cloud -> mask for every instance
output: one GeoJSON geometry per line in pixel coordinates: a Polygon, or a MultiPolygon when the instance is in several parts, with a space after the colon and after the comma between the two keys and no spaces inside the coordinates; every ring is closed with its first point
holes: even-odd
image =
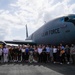
{"type": "Polygon", "coordinates": [[[0,0],[0,9],[2,9],[6,10],[11,9],[10,4],[11,3],[16,3],[14,2],[18,0],[0,0]]]}
{"type": "Polygon", "coordinates": [[[71,14],[75,12],[75,8],[74,10],[75,4],[70,2],[72,1],[70,0],[59,0],[61,1],[57,0],[7,0],[7,2],[5,6],[3,7],[4,2],[1,0],[0,7],[1,5],[0,12],[0,35],[1,33],[0,38],[2,40],[7,40],[11,39],[9,40],[18,39],[25,39],[25,26],[27,23],[29,31],[29,35],[33,34],[32,33],[43,25],[44,25],[45,21],[47,22],[59,16],[62,16],[67,14],[71,14]]]}
{"type": "Polygon", "coordinates": [[[69,0],[68,3],[70,5],[75,4],[75,0],[69,0]]]}
{"type": "Polygon", "coordinates": [[[70,11],[73,13],[75,13],[75,4],[72,4],[70,7],[70,11]]]}

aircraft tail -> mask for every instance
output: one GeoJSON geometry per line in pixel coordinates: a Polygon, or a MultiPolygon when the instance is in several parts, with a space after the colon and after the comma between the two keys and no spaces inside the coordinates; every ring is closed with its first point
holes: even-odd
{"type": "Polygon", "coordinates": [[[26,39],[28,36],[28,29],[26,24],[26,39]]]}

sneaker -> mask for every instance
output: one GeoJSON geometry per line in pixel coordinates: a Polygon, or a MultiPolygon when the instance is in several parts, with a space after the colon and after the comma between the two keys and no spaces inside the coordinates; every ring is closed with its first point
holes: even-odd
{"type": "Polygon", "coordinates": [[[67,62],[67,64],[70,64],[70,62],[67,62]]]}
{"type": "Polygon", "coordinates": [[[17,61],[20,62],[22,61],[17,61]]]}
{"type": "Polygon", "coordinates": [[[60,64],[62,64],[61,62],[60,64]]]}
{"type": "Polygon", "coordinates": [[[55,61],[54,64],[56,63],[55,61]]]}

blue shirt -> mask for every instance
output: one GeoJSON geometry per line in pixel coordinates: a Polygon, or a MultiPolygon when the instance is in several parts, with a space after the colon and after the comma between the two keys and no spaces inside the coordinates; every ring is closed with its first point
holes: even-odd
{"type": "Polygon", "coordinates": [[[61,49],[65,50],[65,47],[63,46],[61,46],[61,49]]]}
{"type": "Polygon", "coordinates": [[[26,53],[30,52],[29,51],[28,47],[27,49],[26,47],[26,53]]]}
{"type": "Polygon", "coordinates": [[[48,47],[46,47],[46,52],[50,52],[50,48],[48,47]]]}

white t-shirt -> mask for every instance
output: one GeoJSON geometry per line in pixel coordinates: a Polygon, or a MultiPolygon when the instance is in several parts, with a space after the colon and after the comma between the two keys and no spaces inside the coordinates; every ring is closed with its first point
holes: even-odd
{"type": "Polygon", "coordinates": [[[42,48],[38,48],[38,53],[41,54],[42,52],[42,48]]]}
{"type": "Polygon", "coordinates": [[[25,49],[22,49],[22,52],[25,52],[25,49]]]}
{"type": "Polygon", "coordinates": [[[53,48],[53,53],[56,53],[57,52],[57,48],[53,48]]]}

